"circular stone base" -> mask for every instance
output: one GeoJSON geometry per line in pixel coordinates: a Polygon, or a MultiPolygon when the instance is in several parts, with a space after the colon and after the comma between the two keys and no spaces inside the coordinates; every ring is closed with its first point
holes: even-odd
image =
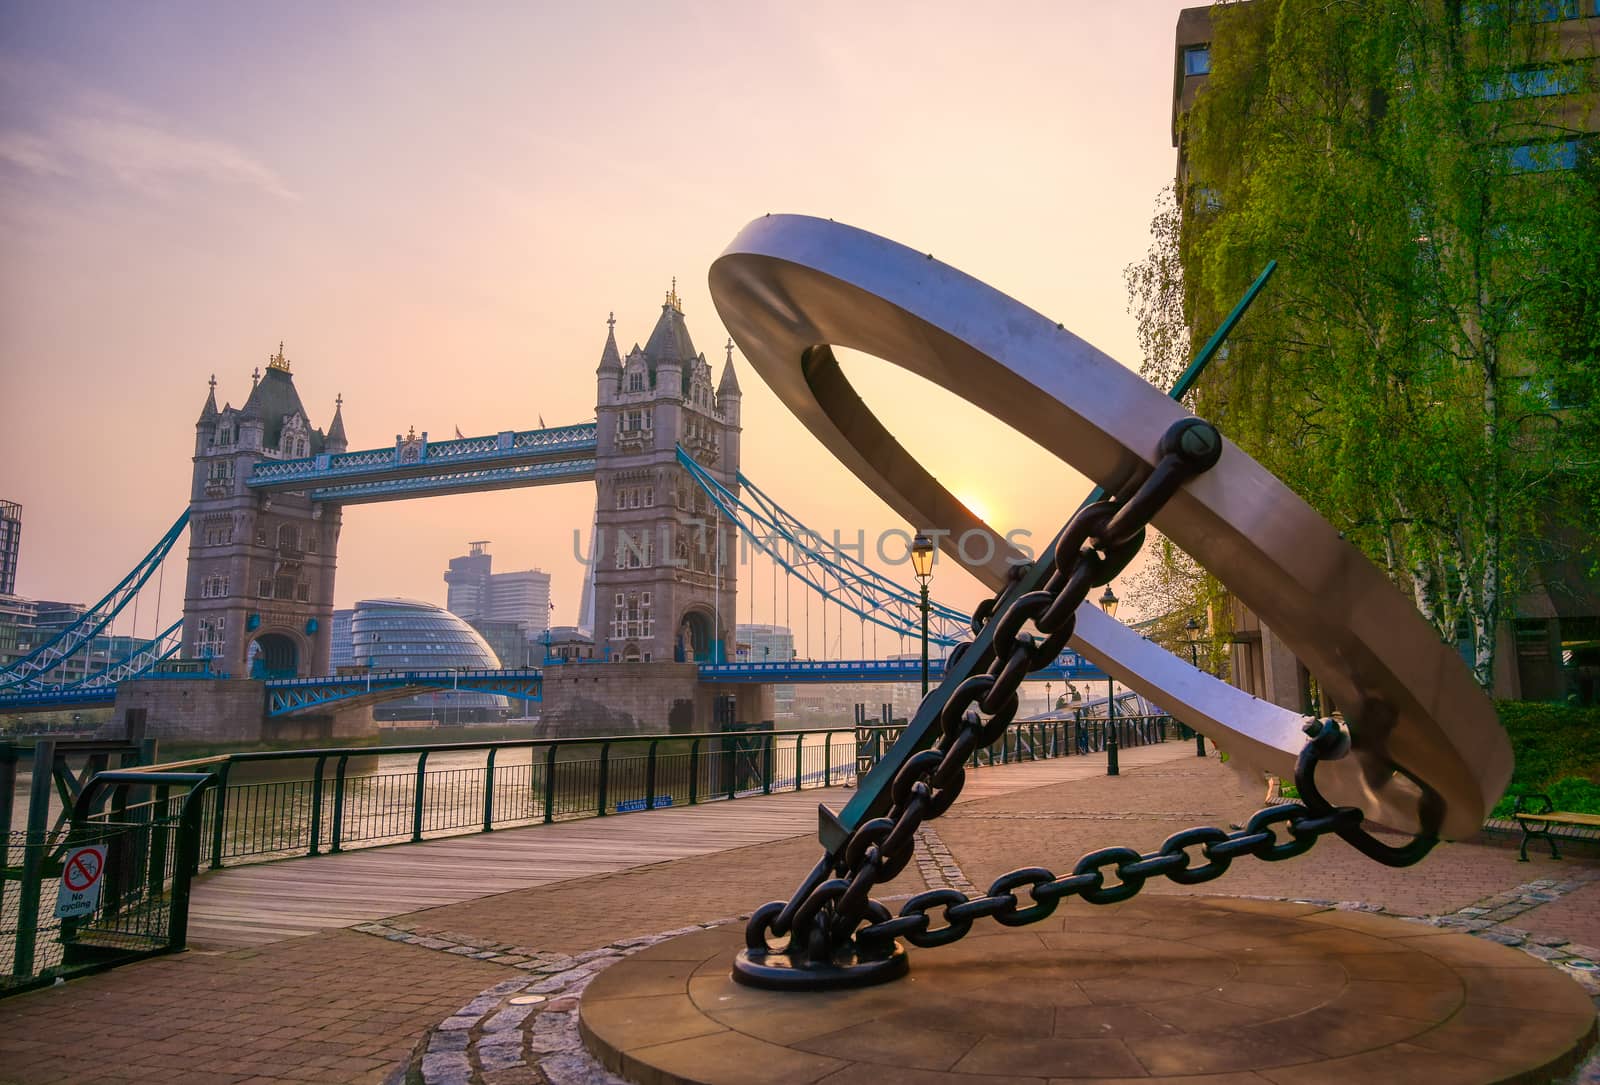
{"type": "Polygon", "coordinates": [[[1305,1085],[1411,1081],[1433,1085],[1546,1080],[1574,1066],[1595,1037],[1595,1008],[1579,985],[1539,959],[1481,939],[1382,916],[1305,905],[1232,899],[1146,896],[1108,907],[1065,906],[1044,922],[1015,930],[983,923],[954,946],[911,950],[911,974],[888,985],[822,993],[773,992],[736,984],[730,977],[731,961],[743,942],[737,926],[693,933],[647,949],[601,972],[582,997],[580,1021],[585,1044],[607,1067],[642,1085],[817,1083],[825,1085],[983,1085],[1167,1079],[1207,1085],[1277,1082],[1305,1085]]]}

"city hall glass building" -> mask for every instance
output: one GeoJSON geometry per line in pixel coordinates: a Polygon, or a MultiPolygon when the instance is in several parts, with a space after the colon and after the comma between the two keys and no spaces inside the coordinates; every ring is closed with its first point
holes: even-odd
{"type": "MultiPolygon", "coordinates": [[[[432,603],[402,598],[364,600],[357,603],[350,621],[351,658],[354,665],[381,671],[472,669],[498,669],[502,664],[484,638],[463,619],[432,603]]],[[[380,704],[373,713],[380,720],[431,720],[445,724],[502,720],[511,710],[508,700],[502,696],[464,691],[443,691],[380,704]]]]}

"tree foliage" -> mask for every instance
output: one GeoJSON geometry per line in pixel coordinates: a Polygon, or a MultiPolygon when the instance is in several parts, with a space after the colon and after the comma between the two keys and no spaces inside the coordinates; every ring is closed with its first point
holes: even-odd
{"type": "Polygon", "coordinates": [[[1280,272],[1196,391],[1196,408],[1309,501],[1406,589],[1443,639],[1462,642],[1481,685],[1492,682],[1497,625],[1558,538],[1592,552],[1600,479],[1597,372],[1600,368],[1600,179],[1590,142],[1571,138],[1594,107],[1594,66],[1561,57],[1557,26],[1513,5],[1479,5],[1464,19],[1458,4],[1427,0],[1380,6],[1351,0],[1259,0],[1213,8],[1212,70],[1186,122],[1187,174],[1171,208],[1157,213],[1151,255],[1128,275],[1153,378],[1171,370],[1180,327],[1214,327],[1269,258],[1279,260],[1280,272]],[[1527,95],[1534,72],[1554,72],[1563,93],[1527,95]],[[1585,530],[1552,532],[1551,515],[1585,530]]]}
{"type": "Polygon", "coordinates": [[[1231,612],[1221,583],[1165,536],[1151,530],[1144,564],[1130,577],[1127,586],[1128,603],[1136,613],[1152,616],[1140,632],[1184,660],[1192,659],[1202,669],[1217,677],[1227,678],[1230,664],[1226,646],[1231,639],[1231,612]]]}

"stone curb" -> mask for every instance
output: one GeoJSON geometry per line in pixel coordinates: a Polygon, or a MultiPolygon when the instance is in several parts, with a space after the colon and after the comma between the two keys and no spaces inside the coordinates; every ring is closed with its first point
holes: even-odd
{"type": "Polygon", "coordinates": [[[647,936],[627,938],[592,950],[570,955],[499,943],[447,931],[427,930],[402,922],[361,923],[352,930],[433,950],[501,963],[528,973],[486,989],[426,1034],[406,1066],[399,1068],[389,1081],[438,1085],[628,1085],[594,1060],[582,1046],[577,1027],[577,1009],[582,992],[600,971],[640,950],[672,938],[749,918],[739,915],[647,936]]]}

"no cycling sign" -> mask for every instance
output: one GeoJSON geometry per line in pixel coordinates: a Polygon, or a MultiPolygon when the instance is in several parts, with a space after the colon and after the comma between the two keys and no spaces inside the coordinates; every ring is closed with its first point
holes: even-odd
{"type": "Polygon", "coordinates": [[[56,918],[79,918],[92,915],[98,905],[106,856],[106,847],[100,844],[77,847],[69,851],[65,858],[55,912],[56,918]]]}

